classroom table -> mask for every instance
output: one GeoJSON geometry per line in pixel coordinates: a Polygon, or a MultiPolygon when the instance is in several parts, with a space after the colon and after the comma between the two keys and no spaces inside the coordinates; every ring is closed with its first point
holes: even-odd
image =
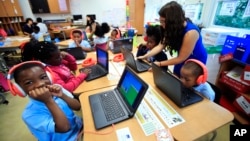
{"type": "Polygon", "coordinates": [[[0,52],[10,51],[14,51],[18,50],[21,44],[30,40],[30,37],[26,36],[9,36],[5,39],[4,44],[5,45],[0,46],[0,52]]]}
{"type": "MultiPolygon", "coordinates": [[[[152,72],[145,72],[137,74],[150,85],[150,88],[154,89],[158,94],[164,98],[170,106],[180,114],[185,120],[185,122],[178,125],[169,129],[175,140],[195,140],[231,122],[234,118],[231,112],[227,110],[219,105],[209,100],[204,98],[201,102],[196,103],[183,108],[180,108],[173,102],[163,93],[156,87],[153,81],[153,77],[152,72]]],[[[133,140],[137,141],[138,140],[149,141],[156,140],[155,134],[148,136],[145,135],[136,118],[134,117],[116,124],[115,124],[114,128],[110,126],[100,130],[95,130],[94,124],[91,112],[89,103],[88,96],[94,94],[115,88],[115,86],[111,86],[105,88],[97,89],[85,92],[80,96],[80,100],[83,111],[82,111],[84,122],[84,129],[85,131],[84,136],[84,140],[94,140],[98,141],[109,140],[118,140],[115,130],[123,128],[128,127],[132,136],[133,140]],[[106,134],[104,135],[97,135],[99,134],[106,134]],[[90,132],[96,132],[94,133],[88,133],[90,132]]],[[[122,67],[124,67],[124,62],[118,63],[111,62],[121,76],[122,71],[122,67]]],[[[156,111],[152,108],[157,117],[165,127],[165,128],[169,128],[167,126],[155,112],[156,111]]]]}
{"type": "MultiPolygon", "coordinates": [[[[117,84],[120,77],[119,73],[117,71],[111,63],[112,62],[113,54],[109,51],[108,50],[109,56],[109,72],[106,76],[98,78],[94,80],[89,81],[85,81],[80,84],[74,92],[75,94],[79,94],[84,92],[93,90],[107,87],[116,85],[117,84]]],[[[96,60],[96,52],[88,52],[86,58],[92,58],[96,60]]],[[[81,64],[78,65],[78,69],[76,73],[77,74],[79,74],[79,69],[83,67],[82,66],[81,64]]]]}
{"type": "Polygon", "coordinates": [[[55,43],[59,48],[67,48],[68,47],[70,43],[75,42],[71,39],[69,39],[55,43]]]}

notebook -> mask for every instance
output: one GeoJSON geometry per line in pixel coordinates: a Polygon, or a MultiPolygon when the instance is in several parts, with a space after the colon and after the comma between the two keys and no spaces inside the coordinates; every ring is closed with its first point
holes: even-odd
{"type": "Polygon", "coordinates": [[[150,64],[147,63],[142,60],[135,60],[133,53],[128,50],[124,48],[121,48],[121,50],[123,54],[126,61],[126,64],[132,68],[132,69],[138,73],[148,71],[149,68],[151,67],[150,64]]]}
{"type": "Polygon", "coordinates": [[[100,129],[110,125],[133,117],[143,98],[148,88],[148,86],[141,78],[137,76],[135,72],[127,66],[126,66],[120,79],[118,84],[117,84],[116,88],[89,96],[89,100],[94,123],[96,129],[100,129]]]}
{"type": "Polygon", "coordinates": [[[109,71],[108,72],[109,67],[109,63],[108,54],[106,51],[99,48],[96,48],[96,52],[97,64],[96,64],[93,66],[85,67],[78,70],[81,72],[85,70],[83,69],[91,69],[91,74],[90,72],[85,80],[88,81],[96,79],[107,75],[109,71]]]}
{"type": "Polygon", "coordinates": [[[113,47],[114,48],[110,49],[113,54],[121,53],[121,49],[119,48],[123,47],[129,50],[130,51],[134,50],[133,49],[133,38],[120,38],[122,39],[117,39],[113,41],[113,47]]]}
{"type": "Polygon", "coordinates": [[[203,97],[199,95],[192,90],[184,87],[179,79],[169,72],[164,70],[160,67],[152,63],[153,78],[154,80],[155,85],[167,96],[177,105],[180,107],[184,107],[198,102],[204,99],[203,98],[203,97]]]}
{"type": "Polygon", "coordinates": [[[75,57],[76,60],[82,60],[86,58],[86,53],[84,52],[83,51],[81,47],[75,47],[73,48],[66,48],[60,49],[60,51],[64,51],[69,53],[70,54],[75,57]]]}

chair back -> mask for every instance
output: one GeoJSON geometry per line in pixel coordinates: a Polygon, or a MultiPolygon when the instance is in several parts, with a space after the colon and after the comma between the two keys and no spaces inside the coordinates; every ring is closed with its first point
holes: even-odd
{"type": "Polygon", "coordinates": [[[96,44],[95,48],[101,48],[103,50],[107,50],[107,43],[105,42],[106,43],[96,44]]]}
{"type": "Polygon", "coordinates": [[[214,102],[218,104],[219,104],[221,96],[221,90],[219,89],[220,88],[210,82],[207,81],[210,85],[212,89],[213,89],[215,93],[215,97],[214,102]]]}

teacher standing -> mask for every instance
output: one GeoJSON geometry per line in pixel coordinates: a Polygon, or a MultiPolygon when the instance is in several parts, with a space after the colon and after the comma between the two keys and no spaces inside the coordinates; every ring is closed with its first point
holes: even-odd
{"type": "Polygon", "coordinates": [[[181,5],[174,1],[171,1],[163,6],[158,13],[160,16],[161,33],[162,35],[161,41],[159,45],[143,56],[139,56],[138,59],[144,59],[152,56],[163,50],[165,48],[170,51],[170,54],[173,55],[173,52],[176,51],[178,55],[175,57],[171,59],[165,61],[155,62],[158,66],[162,66],[175,65],[174,68],[174,73],[178,76],[180,76],[180,70],[182,66],[186,60],[192,58],[192,59],[196,59],[206,64],[207,58],[207,53],[202,42],[202,38],[201,37],[199,28],[195,25],[194,25],[190,19],[186,18],[185,19],[185,14],[181,6],[181,5]]]}

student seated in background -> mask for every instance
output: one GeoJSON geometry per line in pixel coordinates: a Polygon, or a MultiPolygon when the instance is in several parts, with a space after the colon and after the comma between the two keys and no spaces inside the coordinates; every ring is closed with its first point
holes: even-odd
{"type": "Polygon", "coordinates": [[[43,42],[32,43],[28,43],[23,47],[22,56],[22,61],[37,60],[38,60],[46,64],[52,70],[54,78],[56,84],[59,84],[69,91],[72,92],[83,82],[89,73],[91,69],[86,69],[86,71],[79,73],[81,74],[75,75],[73,74],[77,69],[76,59],[71,55],[70,54],[65,52],[61,52],[55,44],[50,42],[42,41],[43,42]]]}
{"type": "Polygon", "coordinates": [[[207,69],[205,65],[200,61],[195,59],[188,59],[184,64],[181,69],[180,72],[180,79],[185,87],[194,89],[195,90],[205,97],[212,101],[214,101],[215,97],[215,93],[213,89],[212,89],[210,85],[207,81],[207,69]]]}
{"type": "Polygon", "coordinates": [[[53,83],[53,76],[48,76],[47,72],[51,73],[45,65],[38,61],[28,61],[17,65],[10,69],[9,74],[12,76],[8,79],[12,79],[14,80],[9,80],[12,85],[8,85],[12,90],[12,94],[17,94],[22,97],[29,96],[29,102],[26,106],[22,114],[22,119],[33,135],[40,141],[73,141],[77,140],[79,134],[83,127],[82,119],[75,114],[72,110],[80,110],[81,106],[79,101],[72,96],[69,92],[64,89],[59,85],[53,83]],[[14,87],[19,87],[19,89],[14,89],[14,87]]]}
{"type": "Polygon", "coordinates": [[[31,37],[39,41],[44,41],[43,33],[40,32],[40,28],[38,26],[34,26],[33,29],[33,34],[32,32],[31,37]]]}
{"type": "Polygon", "coordinates": [[[108,45],[111,50],[113,47],[113,42],[111,42],[117,39],[120,39],[121,37],[121,32],[118,28],[114,28],[111,32],[111,36],[109,38],[108,45]]]}
{"type": "MultiPolygon", "coordinates": [[[[146,41],[146,45],[144,44],[140,44],[137,52],[136,57],[145,55],[146,54],[160,43],[161,37],[161,35],[160,26],[148,26],[148,27],[146,31],[146,38],[145,36],[146,41]]],[[[158,62],[166,60],[168,60],[166,53],[162,50],[162,51],[155,55],[146,59],[150,62],[158,61],[158,62]]],[[[164,69],[167,70],[168,68],[168,66],[160,66],[164,69]]]]}
{"type": "Polygon", "coordinates": [[[95,19],[96,18],[91,15],[87,15],[86,17],[87,21],[87,25],[85,30],[86,32],[87,34],[88,32],[89,37],[87,37],[91,40],[94,38],[92,37],[94,33],[96,25],[98,24],[95,20],[95,19]]]}
{"type": "Polygon", "coordinates": [[[82,31],[78,29],[74,30],[73,29],[71,36],[71,38],[75,41],[71,43],[70,43],[68,47],[70,48],[77,47],[81,47],[83,51],[88,52],[93,50],[91,47],[90,43],[88,41],[84,40],[84,36],[82,31]]]}
{"type": "Polygon", "coordinates": [[[97,47],[98,47],[104,50],[107,50],[108,48],[107,44],[108,42],[108,37],[104,37],[106,36],[104,35],[110,31],[110,26],[105,22],[100,25],[98,23],[95,28],[94,35],[96,36],[93,41],[95,49],[97,47]]]}
{"type": "Polygon", "coordinates": [[[47,25],[42,22],[42,18],[39,17],[35,20],[37,21],[37,25],[40,29],[40,31],[43,35],[44,34],[48,33],[48,30],[47,25]]]}
{"type": "Polygon", "coordinates": [[[0,27],[0,36],[1,40],[2,40],[6,39],[7,35],[6,31],[4,29],[0,27]]]}
{"type": "Polygon", "coordinates": [[[33,32],[33,20],[31,18],[27,18],[26,20],[26,24],[24,25],[23,30],[24,35],[31,35],[33,32]]]}

